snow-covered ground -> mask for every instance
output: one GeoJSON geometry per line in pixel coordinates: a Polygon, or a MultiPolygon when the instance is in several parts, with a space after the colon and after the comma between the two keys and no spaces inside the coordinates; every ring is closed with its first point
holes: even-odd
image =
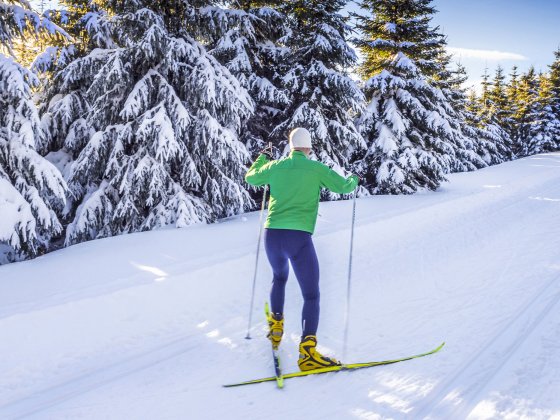
{"type": "MultiPolygon", "coordinates": [[[[530,157],[473,173],[455,174],[438,192],[404,196],[367,197],[357,201],[349,338],[346,362],[380,360],[424,352],[445,341],[447,345],[438,354],[394,365],[288,380],[281,391],[272,383],[222,389],[223,384],[272,375],[273,369],[262,310],[268,292],[271,273],[263,253],[260,261],[251,340],[245,340],[258,230],[258,212],[210,225],[129,235],[81,244],[30,261],[0,267],[0,419],[347,419],[410,418],[457,419],[516,418],[560,419],[560,153],[530,157]]],[[[320,347],[325,353],[342,356],[351,202],[321,203],[317,232],[314,237],[321,265],[322,310],[319,334],[320,347]]],[[[296,371],[301,299],[296,280],[289,279],[286,298],[286,336],[281,348],[284,371],[296,371]]]]}

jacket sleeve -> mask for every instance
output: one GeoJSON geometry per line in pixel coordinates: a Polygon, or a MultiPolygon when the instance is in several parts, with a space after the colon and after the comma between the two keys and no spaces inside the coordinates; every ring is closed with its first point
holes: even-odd
{"type": "Polygon", "coordinates": [[[269,183],[270,167],[269,163],[271,163],[268,159],[266,155],[261,154],[248,170],[245,176],[245,181],[250,184],[256,186],[260,186],[269,183]]]}
{"type": "Polygon", "coordinates": [[[321,186],[335,193],[343,194],[347,194],[353,191],[358,185],[359,179],[356,175],[352,175],[347,178],[341,176],[333,170],[326,166],[325,165],[322,172],[321,181],[321,186]]]}

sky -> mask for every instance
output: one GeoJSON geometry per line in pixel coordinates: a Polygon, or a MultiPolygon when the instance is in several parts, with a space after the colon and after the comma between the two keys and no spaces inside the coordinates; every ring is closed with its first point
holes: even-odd
{"type": "Polygon", "coordinates": [[[538,71],[548,72],[548,67],[554,60],[554,52],[560,48],[560,0],[435,0],[434,5],[440,11],[435,16],[433,22],[441,27],[442,32],[447,35],[448,45],[462,64],[466,66],[471,82],[479,82],[486,66],[492,76],[497,66],[501,65],[509,75],[513,65],[517,65],[522,73],[532,66],[538,71]]]}
{"type": "MultiPolygon", "coordinates": [[[[520,72],[525,72],[532,65],[538,71],[548,71],[548,66],[554,61],[554,51],[560,48],[560,0],[434,0],[433,4],[438,11],[433,18],[433,24],[440,27],[442,33],[447,36],[449,51],[454,54],[456,60],[466,67],[469,78],[466,85],[479,87],[485,67],[493,77],[497,65],[501,65],[508,75],[513,65],[517,65],[520,72]]],[[[57,0],[45,0],[46,7],[57,7],[57,0]]],[[[347,10],[358,11],[357,3],[350,1],[347,10]]],[[[41,0],[35,0],[31,2],[38,6],[41,0]]]]}

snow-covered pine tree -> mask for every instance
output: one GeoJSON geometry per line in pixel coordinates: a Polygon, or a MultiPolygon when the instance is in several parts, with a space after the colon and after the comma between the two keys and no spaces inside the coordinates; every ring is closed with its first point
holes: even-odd
{"type": "Polygon", "coordinates": [[[478,126],[480,121],[478,117],[480,108],[479,98],[478,97],[474,86],[471,86],[468,90],[464,107],[464,111],[465,110],[469,119],[468,123],[473,125],[478,126]]]}
{"type": "MultiPolygon", "coordinates": [[[[68,83],[68,76],[65,70],[68,65],[79,58],[84,57],[96,48],[108,49],[117,47],[113,40],[102,10],[90,0],[60,0],[61,9],[56,11],[51,10],[46,12],[52,20],[65,29],[72,37],[72,42],[68,42],[53,44],[46,48],[44,52],[38,56],[33,64],[33,68],[47,80],[46,87],[40,99],[41,124],[45,133],[44,140],[40,147],[43,154],[58,167],[67,178],[71,164],[78,156],[94,132],[93,128],[85,121],[91,109],[86,89],[91,85],[95,72],[90,71],[90,79],[79,83],[68,83]]],[[[74,202],[72,194],[68,202],[68,210],[73,207],[74,202]]]]}
{"type": "MultiPolygon", "coordinates": [[[[485,123],[492,124],[500,128],[499,132],[500,136],[500,148],[505,151],[504,156],[506,160],[511,160],[515,158],[514,149],[514,141],[511,134],[514,130],[515,122],[513,119],[513,114],[515,111],[515,106],[509,98],[508,85],[505,81],[506,77],[501,66],[498,66],[488,94],[488,99],[492,108],[489,113],[489,118],[485,123]]],[[[516,78],[516,69],[514,68],[512,73],[512,77],[516,78]]]]}
{"type": "Polygon", "coordinates": [[[465,110],[463,114],[468,125],[476,130],[474,135],[479,141],[479,146],[478,153],[488,165],[492,165],[504,162],[511,156],[511,148],[507,148],[504,142],[504,138],[508,135],[500,126],[483,121],[481,107],[481,102],[473,87],[468,94],[465,106],[465,110]]]}
{"type": "Polygon", "coordinates": [[[535,125],[535,135],[528,140],[528,154],[532,155],[545,152],[550,152],[555,150],[554,126],[557,121],[553,112],[553,86],[551,81],[547,74],[542,73],[538,75],[538,97],[536,106],[537,118],[535,125]]]}
{"type": "Polygon", "coordinates": [[[538,78],[536,73],[534,67],[530,67],[527,73],[521,75],[517,92],[517,114],[511,115],[517,126],[519,137],[514,145],[514,150],[519,157],[528,156],[531,152],[530,148],[533,139],[538,136],[541,129],[539,122],[539,91],[538,78]]]}
{"type": "Polygon", "coordinates": [[[552,145],[554,151],[560,150],[560,48],[554,52],[555,59],[549,67],[548,79],[550,83],[550,99],[551,117],[546,128],[546,129],[550,136],[554,141],[552,145]]]}
{"type": "Polygon", "coordinates": [[[490,119],[502,127],[508,126],[510,117],[508,113],[508,101],[505,89],[505,75],[502,67],[498,65],[495,72],[494,78],[487,93],[487,104],[488,112],[490,115],[490,119]]]}
{"type": "MultiPolygon", "coordinates": [[[[288,133],[295,127],[305,127],[311,132],[313,143],[313,150],[318,159],[338,171],[350,168],[351,156],[365,147],[365,143],[354,125],[354,114],[362,109],[364,100],[362,92],[356,82],[349,77],[348,69],[357,62],[357,56],[346,40],[350,29],[346,19],[340,13],[347,1],[335,0],[322,1],[316,0],[292,0],[283,2],[281,10],[288,18],[290,32],[279,41],[289,49],[289,53],[284,62],[282,85],[289,91],[290,104],[281,115],[282,121],[273,129],[272,138],[276,145],[281,147],[287,144],[288,133]]],[[[328,198],[334,198],[338,195],[331,194],[328,198]]]]}
{"type": "Polygon", "coordinates": [[[490,110],[491,110],[489,98],[489,94],[491,87],[490,77],[487,66],[484,70],[480,84],[481,90],[479,100],[480,104],[479,109],[479,115],[484,121],[490,120],[490,110]]]}
{"type": "Polygon", "coordinates": [[[454,110],[442,91],[434,85],[433,78],[442,69],[437,61],[441,51],[442,36],[430,26],[431,15],[436,11],[430,4],[430,0],[370,0],[359,3],[362,9],[369,12],[369,16],[358,16],[358,27],[363,35],[358,44],[365,58],[360,70],[361,75],[366,79],[365,90],[369,104],[358,120],[359,127],[368,144],[368,149],[359,166],[364,173],[367,185],[373,193],[413,193],[421,188],[436,189],[445,178],[444,174],[450,172],[456,157],[457,141],[462,135],[459,128],[451,123],[455,121],[454,110]]]}
{"type": "Polygon", "coordinates": [[[468,78],[464,67],[459,64],[452,65],[452,56],[446,52],[444,47],[446,44],[444,38],[440,36],[440,50],[436,62],[439,66],[439,70],[432,76],[433,86],[439,89],[452,107],[443,111],[447,115],[450,127],[454,128],[453,134],[449,139],[454,149],[453,158],[450,164],[450,172],[461,172],[479,169],[485,167],[488,163],[499,159],[495,145],[491,144],[493,137],[481,129],[469,125],[468,120],[464,115],[466,103],[466,92],[463,86],[468,78]]]}
{"type": "Polygon", "coordinates": [[[480,108],[479,115],[481,122],[489,127],[489,131],[496,136],[495,144],[501,158],[495,159],[493,163],[499,163],[505,160],[511,160],[513,156],[513,142],[506,128],[511,127],[513,123],[511,112],[506,90],[505,77],[502,67],[498,65],[494,78],[491,82],[487,68],[482,77],[482,90],[480,98],[480,108]]]}
{"type": "Polygon", "coordinates": [[[79,86],[85,86],[87,102],[92,106],[85,116],[85,127],[96,130],[79,153],[67,176],[77,203],[68,213],[73,216],[66,234],[67,243],[169,225],[180,227],[199,222],[206,222],[243,211],[251,206],[251,198],[242,185],[248,154],[237,134],[253,110],[253,104],[246,91],[229,71],[217,62],[194,37],[199,28],[192,29],[200,22],[198,14],[209,2],[176,0],[165,2],[142,0],[127,2],[115,0],[100,1],[94,3],[107,14],[99,14],[96,23],[110,33],[110,39],[117,47],[98,48],[72,62],[60,72],[61,91],[66,93],[79,86]]]}
{"type": "Polygon", "coordinates": [[[539,94],[538,92],[537,111],[538,114],[536,135],[528,140],[528,153],[531,154],[560,150],[560,49],[555,52],[556,59],[554,63],[549,66],[551,72],[538,75],[539,94]]]}
{"type": "Polygon", "coordinates": [[[15,39],[46,30],[52,34],[63,33],[46,19],[42,18],[32,11],[28,2],[12,0],[0,3],[0,213],[2,217],[0,221],[0,264],[34,256],[45,251],[51,239],[61,233],[62,227],[56,214],[55,210],[63,205],[66,193],[66,185],[59,171],[35,151],[42,134],[37,110],[32,98],[32,88],[38,84],[36,76],[14,60],[12,47],[15,39]]]}
{"type": "Polygon", "coordinates": [[[463,136],[462,145],[456,152],[458,158],[454,161],[460,164],[454,171],[476,170],[485,166],[503,162],[507,153],[502,138],[496,135],[499,127],[483,123],[476,113],[479,108],[475,101],[474,110],[472,100],[476,101],[476,93],[472,91],[469,100],[464,84],[467,79],[466,69],[458,63],[457,68],[450,71],[448,87],[442,86],[442,90],[451,103],[453,108],[459,115],[459,122],[463,136]]]}
{"type": "Polygon", "coordinates": [[[518,67],[514,65],[509,75],[509,81],[506,85],[505,90],[506,96],[508,103],[507,107],[509,114],[508,124],[502,128],[508,133],[511,140],[512,155],[516,153],[520,135],[518,125],[515,117],[519,111],[519,102],[518,98],[519,82],[519,78],[518,67]]]}
{"type": "Polygon", "coordinates": [[[255,104],[255,113],[249,118],[239,138],[253,155],[262,150],[271,137],[271,130],[279,124],[282,111],[290,105],[290,99],[282,87],[280,70],[289,51],[279,43],[279,39],[285,36],[288,32],[287,24],[285,15],[279,11],[281,0],[263,0],[257,1],[235,0],[228,3],[229,8],[209,7],[204,10],[208,21],[219,21],[223,26],[220,31],[213,31],[209,34],[216,34],[217,39],[209,41],[209,52],[217,58],[239,80],[241,84],[250,94],[255,104]]]}

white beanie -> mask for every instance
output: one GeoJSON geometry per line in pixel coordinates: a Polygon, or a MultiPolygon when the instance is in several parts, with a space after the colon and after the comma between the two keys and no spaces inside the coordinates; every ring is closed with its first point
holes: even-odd
{"type": "Polygon", "coordinates": [[[297,128],[292,130],[289,136],[289,141],[291,149],[298,148],[312,148],[311,139],[311,134],[307,129],[303,128],[297,128]]]}

